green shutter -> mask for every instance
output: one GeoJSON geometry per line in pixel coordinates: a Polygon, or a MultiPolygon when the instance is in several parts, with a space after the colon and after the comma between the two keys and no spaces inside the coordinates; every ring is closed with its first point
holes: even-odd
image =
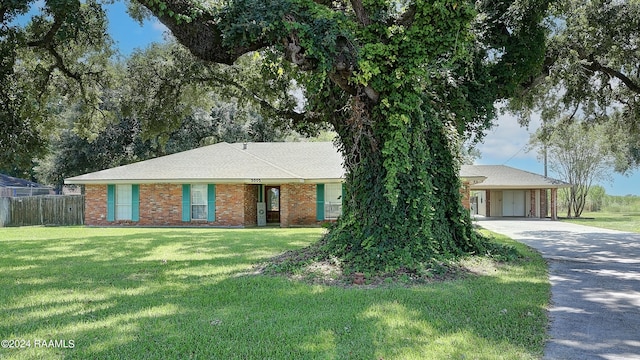
{"type": "Polygon", "coordinates": [[[139,189],[139,185],[137,184],[133,184],[132,187],[132,205],[131,220],[137,223],[140,219],[139,208],[140,202],[139,189]]]}
{"type": "Polygon", "coordinates": [[[216,197],[215,188],[215,184],[208,184],[207,189],[207,221],[211,222],[215,221],[215,195],[216,197]]]}
{"type": "Polygon", "coordinates": [[[191,198],[190,189],[190,185],[188,184],[183,184],[182,187],[182,221],[185,222],[190,222],[191,220],[191,205],[190,196],[191,198]]]}
{"type": "Polygon", "coordinates": [[[115,220],[115,185],[111,184],[107,186],[107,221],[111,221],[110,222],[115,220]]]}
{"type": "Polygon", "coordinates": [[[325,199],[324,190],[324,184],[317,184],[316,193],[317,193],[317,197],[316,201],[317,209],[316,214],[317,212],[317,220],[321,221],[325,219],[324,208],[324,197],[325,199]]]}

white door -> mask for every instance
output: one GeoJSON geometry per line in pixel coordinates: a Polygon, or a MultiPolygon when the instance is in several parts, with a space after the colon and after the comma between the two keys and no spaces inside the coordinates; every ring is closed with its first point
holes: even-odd
{"type": "Polygon", "coordinates": [[[519,190],[504,190],[503,193],[503,216],[514,216],[525,217],[525,191],[519,190]]]}

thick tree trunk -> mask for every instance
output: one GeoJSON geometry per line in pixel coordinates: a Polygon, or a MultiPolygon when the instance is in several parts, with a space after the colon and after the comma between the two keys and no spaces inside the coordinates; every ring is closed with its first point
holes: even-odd
{"type": "Polygon", "coordinates": [[[327,245],[330,252],[344,260],[353,270],[390,272],[400,269],[419,270],[432,261],[466,253],[472,253],[480,250],[481,243],[472,228],[469,212],[462,207],[457,161],[451,151],[446,128],[439,118],[423,118],[417,117],[412,122],[404,136],[409,146],[406,152],[386,153],[384,143],[390,136],[386,118],[378,118],[338,127],[348,171],[342,217],[327,237],[327,245]],[[393,164],[408,165],[407,171],[399,171],[394,191],[388,192],[387,174],[394,169],[393,164]]]}

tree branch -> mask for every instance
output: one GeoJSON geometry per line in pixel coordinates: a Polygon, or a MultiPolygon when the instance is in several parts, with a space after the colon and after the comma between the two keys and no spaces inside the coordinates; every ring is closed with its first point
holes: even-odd
{"type": "Polygon", "coordinates": [[[32,47],[46,47],[53,46],[54,37],[58,31],[63,25],[64,21],[60,16],[55,16],[53,24],[49,30],[42,39],[27,42],[27,46],[32,47]]]}
{"type": "Polygon", "coordinates": [[[594,72],[599,71],[607,74],[618,79],[624,84],[632,91],[636,93],[640,94],[640,85],[636,83],[631,79],[624,74],[617,70],[603,65],[594,59],[593,55],[591,55],[588,60],[591,64],[582,64],[583,68],[594,72]]]}
{"type": "Polygon", "coordinates": [[[173,0],[161,2],[167,8],[160,11],[158,2],[153,0],[139,0],[139,2],[153,13],[164,25],[168,27],[179,42],[189,49],[193,55],[203,60],[230,65],[234,63],[237,58],[246,53],[260,49],[271,44],[259,41],[247,46],[235,46],[231,48],[223,46],[223,37],[222,30],[218,27],[218,22],[213,15],[202,12],[197,18],[190,21],[180,20],[178,16],[187,16],[193,12],[194,6],[189,0],[173,0]]]}
{"type": "Polygon", "coordinates": [[[54,38],[57,32],[59,31],[63,24],[65,19],[59,16],[55,16],[53,24],[46,34],[40,39],[27,42],[27,46],[37,48],[41,48],[45,50],[56,60],[50,69],[49,68],[46,83],[49,79],[53,68],[56,68],[68,77],[73,79],[77,82],[84,98],[85,91],[81,75],[72,71],[66,66],[62,57],[55,48],[55,43],[54,38]]]}
{"type": "Polygon", "coordinates": [[[194,80],[205,83],[212,82],[219,83],[234,87],[246,96],[250,97],[264,109],[272,112],[279,116],[290,119],[296,124],[305,123],[314,123],[319,124],[324,122],[323,118],[317,114],[304,112],[300,113],[292,110],[284,110],[276,107],[264,99],[254,92],[248,89],[235,81],[227,78],[214,75],[203,77],[196,77],[194,80]]]}
{"type": "Polygon", "coordinates": [[[359,23],[365,26],[369,26],[372,22],[364,7],[362,0],[350,0],[353,9],[355,13],[357,19],[359,23]]]}

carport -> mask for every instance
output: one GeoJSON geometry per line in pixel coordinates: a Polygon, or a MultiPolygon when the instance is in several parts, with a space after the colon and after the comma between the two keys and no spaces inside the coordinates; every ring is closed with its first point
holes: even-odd
{"type": "Polygon", "coordinates": [[[559,188],[571,187],[571,185],[563,181],[502,165],[471,165],[462,167],[460,176],[485,176],[485,181],[470,184],[472,210],[475,214],[487,217],[529,217],[544,218],[550,215],[553,220],[557,220],[557,193],[559,188]]]}

